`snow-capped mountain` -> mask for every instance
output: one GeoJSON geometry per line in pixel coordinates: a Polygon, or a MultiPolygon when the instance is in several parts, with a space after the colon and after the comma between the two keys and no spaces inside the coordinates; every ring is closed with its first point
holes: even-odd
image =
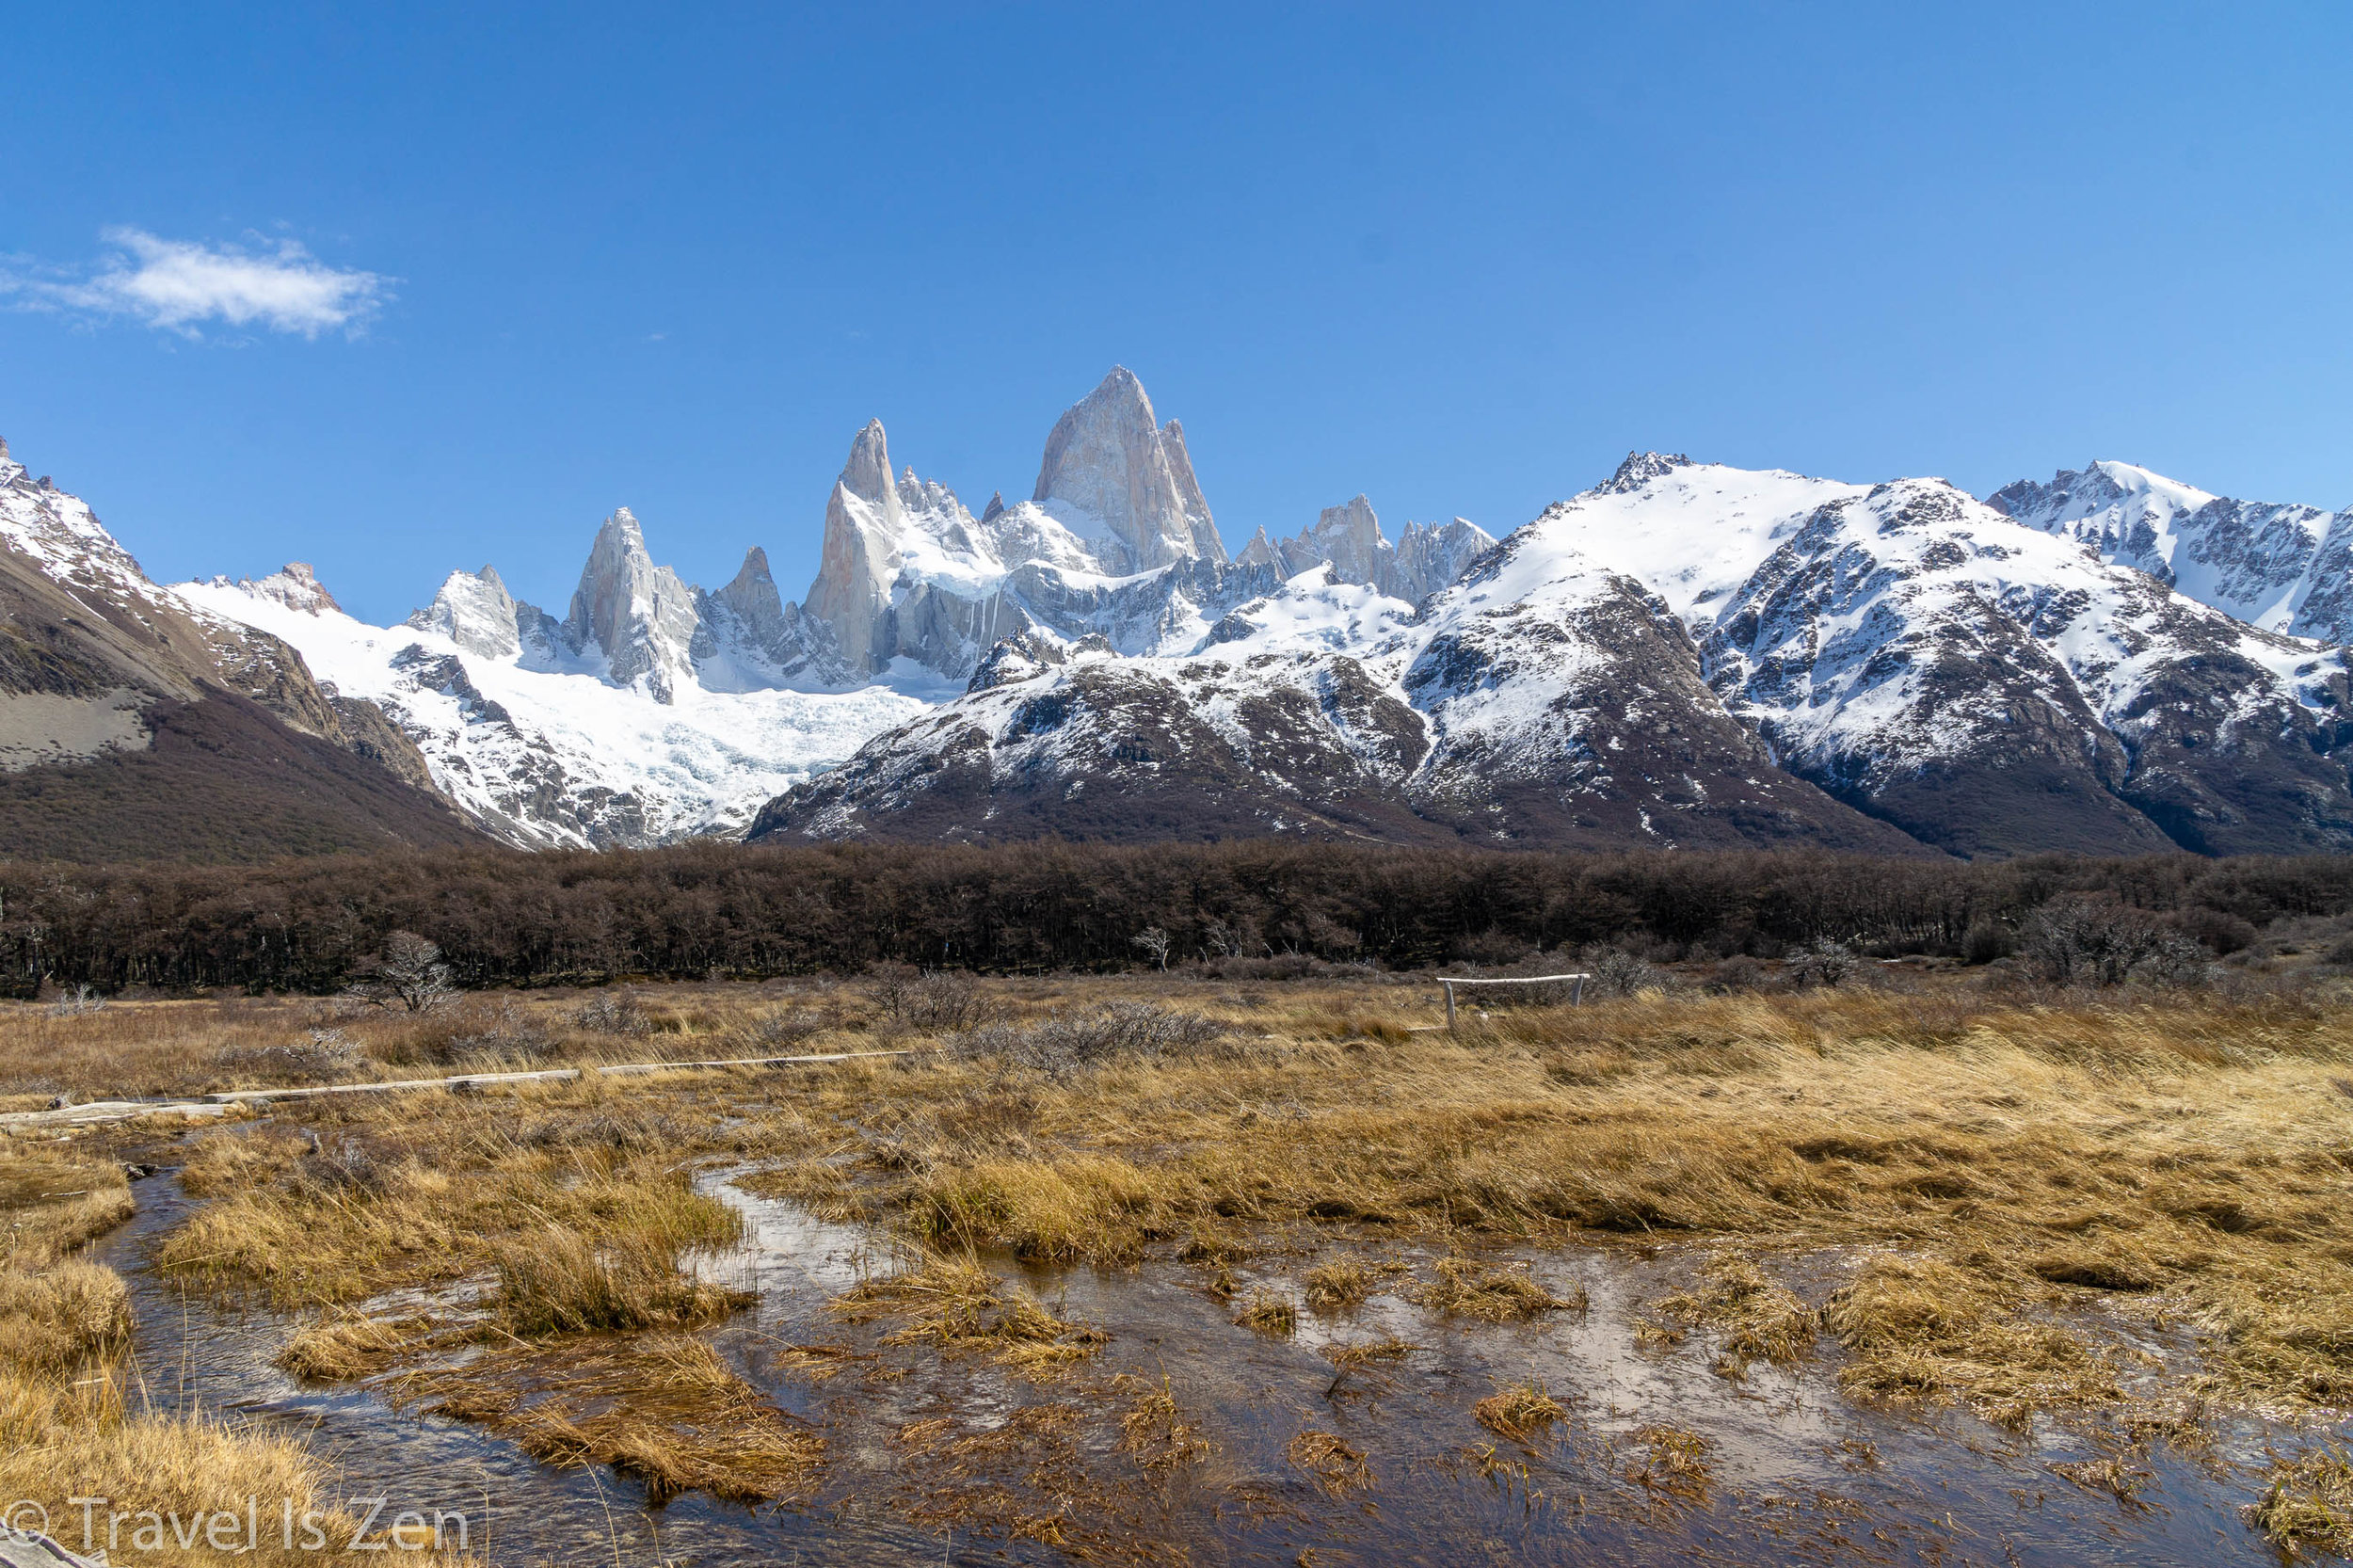
{"type": "MultiPolygon", "coordinates": [[[[2250,626],[1933,479],[1863,486],[1639,454],[1605,483],[1548,509],[1418,605],[1341,606],[1337,570],[1310,571],[1225,617],[1191,648],[1170,643],[1144,661],[1000,648],[959,701],[869,745],[853,763],[772,803],[754,835],[1021,837],[1042,831],[1112,831],[1108,798],[1215,801],[1190,817],[1195,832],[1285,826],[1557,843],[1860,842],[1870,829],[1964,855],[2041,849],[2268,851],[2353,848],[2343,712],[2352,697],[2344,650],[2250,626]],[[1829,795],[1877,821],[1833,810],[1829,795]]],[[[1370,579],[1350,508],[1333,508],[1309,535],[1370,579]]],[[[1282,552],[1258,538],[1241,558],[1282,552]]]]}
{"type": "Polygon", "coordinates": [[[2353,847],[2353,802],[2336,749],[2336,715],[2347,696],[2345,653],[2253,628],[1932,479],[1865,487],[1649,455],[1631,458],[1609,482],[1546,511],[1564,541],[1652,585],[1691,630],[1713,688],[1767,739],[1785,766],[1938,846],[1966,853],[2042,848],[2267,850],[2353,847]]]}
{"type": "MultiPolygon", "coordinates": [[[[137,855],[217,858],[463,841],[473,833],[432,789],[423,758],[374,705],[317,684],[292,648],[244,622],[211,615],[153,583],[81,500],[30,475],[0,441],[0,855],[104,858],[137,855]]],[[[279,590],[293,597],[315,593],[316,584],[290,579],[279,590]]]]}
{"type": "Polygon", "coordinates": [[[1118,367],[1053,425],[1029,499],[971,511],[948,487],[895,466],[879,420],[858,431],[825,504],[821,567],[801,602],[783,598],[759,548],[713,592],[658,564],[627,507],[603,520],[563,616],[517,600],[496,568],[454,572],[403,626],[373,627],[345,615],[310,569],[158,588],[79,503],[0,459],[0,557],[51,649],[95,636],[112,684],[52,662],[38,640],[0,646],[0,768],[90,757],[153,733],[154,701],[233,692],[294,728],[435,792],[489,833],[519,846],[647,845],[703,834],[985,839],[1061,833],[1132,839],[1274,831],[1555,846],[1809,844],[1913,852],[2353,850],[2353,673],[2347,672],[2349,514],[2226,501],[2115,462],[1977,500],[1934,478],[1859,485],[1645,454],[1498,541],[1462,518],[1388,534],[1361,494],[1284,538],[1263,526],[1229,559],[1176,420],[1161,421],[1138,379],[1118,367]]]}
{"type": "Polygon", "coordinates": [[[700,672],[741,648],[696,662],[692,649],[705,621],[689,618],[695,600],[670,571],[645,564],[642,534],[624,511],[600,530],[569,619],[561,623],[510,598],[494,569],[452,575],[431,607],[402,627],[377,628],[346,616],[326,595],[302,595],[309,569],[296,568],[256,581],[188,583],[173,591],[205,613],[256,628],[299,649],[309,667],[341,693],[371,700],[415,744],[439,788],[495,836],[524,848],[641,846],[701,835],[740,833],[765,799],[853,753],[869,737],[923,710],[922,701],[879,685],[840,693],[793,691],[778,685],[743,691],[704,683],[700,672]],[[633,612],[620,595],[642,592],[633,612]]]}
{"type": "MultiPolygon", "coordinates": [[[[437,786],[496,836],[521,846],[631,845],[742,830],[760,805],[965,684],[988,650],[1010,636],[1045,649],[1080,644],[1138,656],[1196,643],[1226,611],[1281,586],[1282,566],[1226,561],[1175,420],[1160,424],[1136,377],[1118,367],[1050,433],[1032,499],[974,518],[952,491],[907,470],[894,480],[884,426],[861,429],[827,504],[822,566],[803,604],[783,600],[757,547],[729,584],[709,593],[653,562],[639,520],[625,507],[602,522],[564,617],[515,599],[494,567],[450,573],[431,603],[393,629],[353,620],[301,566],[258,580],[183,584],[178,597],[209,616],[285,641],[340,691],[375,702],[416,745],[437,786]]],[[[1393,549],[1360,497],[1355,575],[1366,583],[1421,584],[1493,541],[1465,521],[1416,530],[1393,549]]],[[[1314,558],[1312,529],[1282,547],[1289,561],[1314,558]]]]}
{"type": "Polygon", "coordinates": [[[881,836],[992,840],[1056,833],[1090,837],[1222,837],[1273,832],[1519,845],[1705,847],[1801,843],[1917,853],[1914,842],[1783,772],[1703,682],[1689,641],[1656,597],[1531,529],[1521,531],[1418,608],[1320,564],[1221,618],[1193,648],[1123,659],[1105,645],[1000,644],[960,699],[869,744],[852,763],[773,802],[753,828],[753,838],[881,836]]]}
{"type": "Polygon", "coordinates": [[[2340,644],[2353,642],[2353,508],[2331,513],[2309,505],[2238,501],[2216,496],[2129,464],[2096,460],[2081,472],[2060,471],[2047,486],[2021,480],[1992,494],[1989,504],[2024,523],[2088,544],[2105,560],[2153,575],[2185,596],[2263,629],[2340,644]]]}
{"type": "Polygon", "coordinates": [[[1371,584],[1389,597],[1416,603],[1452,583],[1471,560],[1495,545],[1495,538],[1466,520],[1457,518],[1444,523],[1425,525],[1408,522],[1395,546],[1386,539],[1369,498],[1361,493],[1343,505],[1322,509],[1317,522],[1291,539],[1277,541],[1262,526],[1234,559],[1241,564],[1280,566],[1288,577],[1327,562],[1336,568],[1345,581],[1371,584]]]}

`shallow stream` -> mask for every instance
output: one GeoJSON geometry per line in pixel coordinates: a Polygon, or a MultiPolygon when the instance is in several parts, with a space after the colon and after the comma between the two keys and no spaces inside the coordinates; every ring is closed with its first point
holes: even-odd
{"type": "MultiPolygon", "coordinates": [[[[744,1213],[749,1239],[706,1272],[758,1290],[760,1304],[707,1336],[742,1376],[827,1436],[829,1460],[813,1498],[752,1510],[693,1494],[649,1510],[640,1485],[606,1468],[554,1470],[461,1421],[395,1410],[367,1387],[305,1384],[272,1365],[294,1320],[188,1297],[145,1265],[152,1242],[189,1211],[169,1176],[141,1183],[139,1215],[100,1247],[135,1290],[139,1372],[149,1400],[305,1431],[336,1475],[339,1496],[465,1515],[472,1551],[493,1563],[890,1564],[1068,1561],[1053,1547],[977,1526],[958,1501],[984,1492],[1004,1507],[1093,1520],[1095,1555],[1217,1563],[1406,1564],[2278,1564],[2280,1558],[2243,1520],[2267,1434],[2254,1422],[2222,1428],[2208,1452],[2187,1457],[2161,1445],[2128,1461],[2144,1475],[2134,1501],[2076,1486],[2050,1466],[2097,1456],[2082,1438],[2054,1425],[2015,1435],[1949,1411],[1925,1416],[1854,1406],[1836,1393],[1834,1352],[1819,1351],[1793,1374],[1758,1364],[1738,1383],[1715,1374],[1708,1334],[1663,1348],[1637,1342],[1639,1305],[1689,1285],[1704,1254],[1692,1247],[1585,1249],[1529,1256],[1537,1279],[1563,1296],[1582,1287],[1591,1307],[1513,1327],[1454,1320],[1385,1293],[1337,1317],[1301,1312],[1296,1336],[1277,1339],[1238,1325],[1191,1266],[1037,1271],[995,1258],[1059,1316],[1101,1325],[1111,1340],[1072,1380],[1040,1385],[988,1363],[879,1347],[885,1326],[849,1328],[825,1314],[826,1300],[891,1262],[870,1233],[817,1220],[797,1204],[745,1195],[714,1171],[701,1184],[744,1213]],[[1212,1449],[1200,1463],[1147,1471],[1121,1448],[1111,1380],[1122,1373],[1165,1390],[1212,1449]],[[1500,1383],[1540,1382],[1571,1411],[1548,1437],[1523,1448],[1477,1425],[1470,1408],[1500,1383]],[[1294,1437],[1326,1432],[1365,1456],[1369,1486],[1329,1488],[1288,1457],[1294,1437]],[[1704,1438],[1705,1477],[1661,1487],[1644,1463],[1661,1426],[1704,1438]],[[1417,1347],[1403,1361],[1336,1379],[1325,1347],[1393,1335],[1417,1347]],[[780,1364],[787,1346],[844,1346],[847,1370],[825,1380],[780,1364]],[[953,1442],[908,1446],[905,1428],[944,1422],[953,1442]],[[986,1441],[1032,1429],[1051,1441],[986,1441]]],[[[1290,1292],[1316,1257],[1303,1251],[1235,1265],[1238,1284],[1290,1292]]],[[[2187,1347],[2139,1333],[2148,1356],[2176,1359],[2187,1347]]],[[[1366,1253],[1426,1262],[1388,1242],[1366,1253]]],[[[1811,1303],[1828,1285],[1789,1279],[1811,1303]]]]}

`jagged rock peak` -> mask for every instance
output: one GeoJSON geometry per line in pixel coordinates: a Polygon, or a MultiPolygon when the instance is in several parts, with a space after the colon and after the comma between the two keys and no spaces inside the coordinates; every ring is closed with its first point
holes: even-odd
{"type": "Polygon", "coordinates": [[[490,659],[513,656],[520,650],[517,604],[494,568],[486,564],[477,574],[456,570],[445,580],[430,607],[411,614],[407,623],[416,629],[440,632],[467,651],[490,659]]]}
{"type": "Polygon", "coordinates": [[[655,567],[647,551],[639,523],[628,507],[620,507],[600,527],[571,603],[565,629],[574,646],[595,645],[608,660],[608,678],[619,685],[641,684],[660,701],[670,702],[676,685],[693,678],[690,652],[697,621],[691,591],[667,567],[655,567]]]}
{"type": "Polygon", "coordinates": [[[1000,490],[992,491],[991,498],[984,510],[980,521],[984,524],[991,523],[1007,510],[1000,490]]]}
{"type": "Polygon", "coordinates": [[[1281,567],[1282,557],[1278,548],[1262,523],[1248,543],[1234,556],[1235,564],[1249,567],[1281,567]]]}
{"type": "MultiPolygon", "coordinates": [[[[341,613],[342,608],[316,577],[311,565],[295,561],[263,579],[240,579],[232,585],[253,596],[269,600],[296,611],[314,616],[329,609],[341,613]]],[[[210,580],[216,586],[231,586],[230,580],[224,575],[210,580]]]]}
{"type": "Polygon", "coordinates": [[[341,607],[317,578],[312,567],[308,563],[289,562],[277,573],[256,584],[258,591],[296,610],[316,616],[323,610],[341,611],[341,607]]]}
{"type": "Polygon", "coordinates": [[[11,459],[7,440],[4,437],[0,437],[0,465],[5,465],[10,463],[11,459]]]}
{"type": "Polygon", "coordinates": [[[2199,504],[2213,499],[2204,492],[2157,477],[2151,471],[2131,464],[2095,458],[2079,471],[2057,470],[2047,486],[2021,479],[1987,496],[1987,504],[2006,515],[2041,526],[2070,513],[2088,514],[2138,493],[2163,488],[2199,504]]]}
{"type": "Polygon", "coordinates": [[[856,495],[877,504],[888,504],[894,491],[885,427],[879,419],[872,420],[856,434],[839,482],[856,495]]]}
{"type": "Polygon", "coordinates": [[[1691,458],[1682,454],[1661,454],[1654,451],[1628,454],[1609,480],[1597,488],[1599,494],[1628,494],[1679,468],[1693,466],[1691,458]]]}
{"type": "Polygon", "coordinates": [[[1194,475],[1180,426],[1173,420],[1162,428],[1140,380],[1123,366],[1115,366],[1096,390],[1063,414],[1048,437],[1032,501],[1048,510],[1072,513],[1101,525],[1121,559],[1104,563],[1114,571],[1136,572],[1195,557],[1225,560],[1225,550],[1194,475]]]}

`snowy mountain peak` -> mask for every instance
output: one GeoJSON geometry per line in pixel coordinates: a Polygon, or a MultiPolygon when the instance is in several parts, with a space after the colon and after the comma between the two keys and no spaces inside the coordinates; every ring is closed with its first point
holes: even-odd
{"type": "Polygon", "coordinates": [[[1628,454],[1610,478],[1596,488],[1596,493],[1612,494],[1629,493],[1681,468],[1695,466],[1689,456],[1680,454],[1663,454],[1652,451],[1628,454]]]}
{"type": "Polygon", "coordinates": [[[290,562],[278,572],[247,585],[255,594],[271,599],[301,613],[316,616],[323,611],[340,611],[341,607],[317,578],[309,563],[290,562]]]}
{"type": "Polygon", "coordinates": [[[1283,559],[1279,549],[1262,523],[1248,542],[1233,558],[1236,565],[1245,567],[1281,568],[1283,559]]]}
{"type": "Polygon", "coordinates": [[[406,623],[412,628],[438,632],[467,651],[488,658],[509,658],[520,652],[517,605],[495,568],[486,564],[478,574],[454,570],[443,583],[430,607],[413,613],[406,623]]]}
{"type": "Polygon", "coordinates": [[[600,528],[564,627],[571,643],[584,650],[592,643],[605,657],[608,679],[616,685],[638,686],[661,702],[670,703],[679,685],[693,681],[692,647],[697,623],[692,592],[670,568],[652,564],[638,521],[627,507],[620,507],[600,528]]]}
{"type": "Polygon", "coordinates": [[[856,434],[838,482],[854,495],[879,506],[889,507],[895,497],[886,430],[880,419],[872,419],[856,434]]]}
{"type": "Polygon", "coordinates": [[[1426,526],[1409,522],[1396,546],[1387,539],[1369,498],[1360,493],[1343,505],[1322,508],[1316,523],[1279,544],[1266,536],[1263,527],[1237,560],[1238,564],[1277,563],[1287,575],[1295,575],[1320,563],[1330,563],[1344,582],[1367,584],[1392,598],[1415,603],[1452,583],[1469,562],[1497,543],[1493,537],[1464,519],[1426,526]]]}
{"type": "Polygon", "coordinates": [[[1196,557],[1224,562],[1227,557],[1196,481],[1180,428],[1174,421],[1161,428],[1141,382],[1123,366],[1115,366],[1095,391],[1062,415],[1048,438],[1032,501],[1072,532],[1095,543],[1105,572],[1125,576],[1196,557]]]}
{"type": "Polygon", "coordinates": [[[1997,510],[2047,532],[2073,532],[2063,525],[2089,520],[2122,524],[2128,510],[2146,517],[2193,512],[2217,500],[2216,496],[2134,464],[2096,458],[2080,471],[2057,470],[2048,486],[2022,480],[2001,488],[1986,499],[1997,510]]]}
{"type": "Polygon", "coordinates": [[[2074,540],[2107,562],[2145,572],[2186,596],[2266,630],[2339,643],[2353,642],[2353,510],[2332,513],[2307,505],[2240,501],[2217,496],[2134,465],[2101,459],[2079,471],[2059,471],[2047,485],[2022,480],[1993,492],[1987,504],[2026,526],[2074,540]]]}

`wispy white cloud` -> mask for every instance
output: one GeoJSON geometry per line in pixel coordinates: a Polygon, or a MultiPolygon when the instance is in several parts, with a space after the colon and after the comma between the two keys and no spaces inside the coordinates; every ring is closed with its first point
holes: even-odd
{"type": "Polygon", "coordinates": [[[323,330],[357,331],[384,305],[389,280],[371,272],[329,267],[291,238],[251,247],[168,240],[136,228],[115,228],[102,235],[113,251],[85,269],[0,267],[0,296],[22,307],[103,317],[122,317],[194,338],[209,324],[262,328],[314,338],[323,330]]]}

